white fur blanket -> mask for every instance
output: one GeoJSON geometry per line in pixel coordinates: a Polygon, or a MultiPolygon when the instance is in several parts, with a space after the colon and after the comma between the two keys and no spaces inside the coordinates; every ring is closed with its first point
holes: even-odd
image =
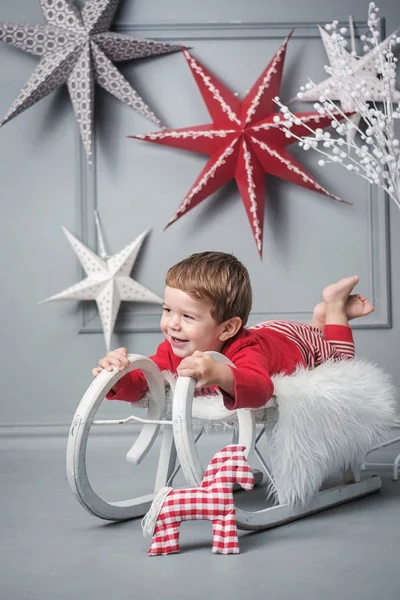
{"type": "Polygon", "coordinates": [[[343,468],[360,465],[367,451],[386,437],[395,419],[396,405],[396,392],[389,376],[376,366],[360,359],[349,361],[327,362],[312,370],[300,369],[290,376],[278,376],[274,378],[275,392],[279,406],[279,418],[272,435],[271,459],[277,493],[280,502],[306,504],[312,494],[318,491],[324,479],[343,468]]]}
{"type": "MultiPolygon", "coordinates": [[[[274,476],[275,491],[280,503],[306,504],[312,495],[318,491],[324,479],[338,471],[361,463],[366,453],[371,447],[385,439],[395,418],[396,404],[396,393],[389,376],[378,367],[362,359],[355,359],[351,361],[327,362],[312,370],[301,368],[291,375],[277,375],[273,377],[274,393],[279,410],[279,417],[273,431],[270,449],[270,459],[274,476]]],[[[193,403],[193,423],[203,425],[207,429],[234,426],[236,422],[235,411],[229,411],[224,407],[221,394],[195,397],[193,403]]],[[[163,373],[172,391],[175,386],[175,377],[169,373],[163,373]]],[[[167,394],[167,412],[170,413],[172,394],[167,394]]],[[[265,409],[257,410],[257,417],[265,417],[265,409]]],[[[271,406],[271,400],[265,407],[271,406]]]]}

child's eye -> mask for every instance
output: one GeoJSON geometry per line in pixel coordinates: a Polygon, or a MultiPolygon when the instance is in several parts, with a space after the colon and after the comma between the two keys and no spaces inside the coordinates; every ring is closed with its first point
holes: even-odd
{"type": "Polygon", "coordinates": [[[193,320],[193,317],[187,314],[182,315],[184,316],[184,318],[188,319],[193,320]]]}
{"type": "Polygon", "coordinates": [[[166,307],[163,307],[163,311],[167,313],[170,313],[171,311],[172,310],[166,307]]]}

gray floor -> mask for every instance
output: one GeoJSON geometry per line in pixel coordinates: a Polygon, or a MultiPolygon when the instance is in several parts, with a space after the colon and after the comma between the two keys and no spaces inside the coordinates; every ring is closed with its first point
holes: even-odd
{"type": "MultiPolygon", "coordinates": [[[[222,556],[212,554],[210,524],[205,522],[184,523],[181,532],[182,554],[152,558],[147,556],[148,540],[142,537],[139,521],[109,524],[89,515],[76,501],[70,491],[65,472],[65,453],[66,435],[59,435],[0,436],[1,511],[0,538],[0,600],[31,600],[84,598],[88,600],[117,600],[150,598],[197,599],[227,597],[231,600],[248,598],[332,600],[336,599],[395,600],[400,599],[400,482],[392,482],[387,471],[382,471],[383,489],[378,494],[260,534],[240,532],[240,555],[222,556]]],[[[129,440],[120,437],[99,435],[92,443],[90,468],[105,496],[112,490],[125,494],[126,476],[121,458],[129,445],[129,440]]],[[[137,482],[144,489],[151,480],[151,468],[156,459],[149,457],[149,466],[142,467],[137,482]]],[[[206,443],[221,447],[226,440],[220,436],[206,443]]],[[[380,459],[396,453],[393,448],[380,453],[380,459]]]]}

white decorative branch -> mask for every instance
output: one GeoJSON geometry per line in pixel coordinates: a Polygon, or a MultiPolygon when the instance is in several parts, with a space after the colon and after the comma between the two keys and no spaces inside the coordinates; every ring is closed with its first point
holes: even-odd
{"type": "MultiPolygon", "coordinates": [[[[346,28],[338,28],[337,20],[324,27],[329,33],[339,70],[334,73],[331,67],[325,66],[325,70],[332,76],[314,106],[315,110],[323,116],[330,116],[333,133],[309,127],[309,136],[296,136],[291,130],[296,121],[295,115],[278,98],[274,99],[282,111],[273,119],[287,136],[296,139],[303,150],[314,150],[322,155],[318,163],[321,167],[331,163],[338,164],[382,188],[400,209],[400,143],[396,135],[396,120],[400,120],[400,92],[395,88],[397,59],[393,51],[395,45],[400,43],[400,38],[394,32],[384,43],[380,42],[378,9],[372,1],[369,5],[368,24],[369,34],[361,36],[364,54],[375,56],[375,66],[378,77],[373,81],[379,85],[379,103],[374,98],[371,102],[370,83],[367,72],[364,80],[354,73],[354,54],[347,51],[346,28]],[[350,97],[356,113],[360,115],[365,125],[361,126],[355,122],[352,114],[345,112],[332,101],[329,95],[334,86],[350,97]],[[356,128],[357,135],[347,135],[356,128]]],[[[310,79],[297,95],[300,100],[308,91],[318,86],[310,79]]]]}

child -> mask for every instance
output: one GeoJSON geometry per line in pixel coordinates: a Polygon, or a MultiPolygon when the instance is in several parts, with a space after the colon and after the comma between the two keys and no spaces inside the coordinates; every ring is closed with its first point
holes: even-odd
{"type": "MultiPolygon", "coordinates": [[[[241,408],[258,408],[266,404],[273,394],[272,375],[279,373],[291,374],[300,364],[312,369],[327,360],[350,359],[354,357],[354,342],[348,320],[369,314],[375,309],[366,299],[358,295],[349,295],[359,280],[357,276],[345,278],[325,288],[322,293],[323,301],[314,308],[312,325],[283,321],[270,320],[250,328],[245,328],[252,304],[252,291],[247,269],[232,255],[220,252],[205,252],[192,255],[170,268],[167,273],[162,317],[160,327],[165,339],[158,347],[155,355],[150,357],[162,371],[169,371],[178,376],[187,376],[196,379],[196,390],[209,386],[217,387],[222,394],[226,408],[233,410],[241,408]],[[236,368],[217,362],[206,351],[219,351],[232,361],[236,368]]],[[[135,370],[122,377],[106,397],[132,402],[138,401],[147,392],[147,382],[142,372],[135,370]]],[[[108,353],[91,372],[96,376],[104,369],[111,371],[114,366],[121,370],[130,365],[126,348],[120,348],[108,353]]]]}

